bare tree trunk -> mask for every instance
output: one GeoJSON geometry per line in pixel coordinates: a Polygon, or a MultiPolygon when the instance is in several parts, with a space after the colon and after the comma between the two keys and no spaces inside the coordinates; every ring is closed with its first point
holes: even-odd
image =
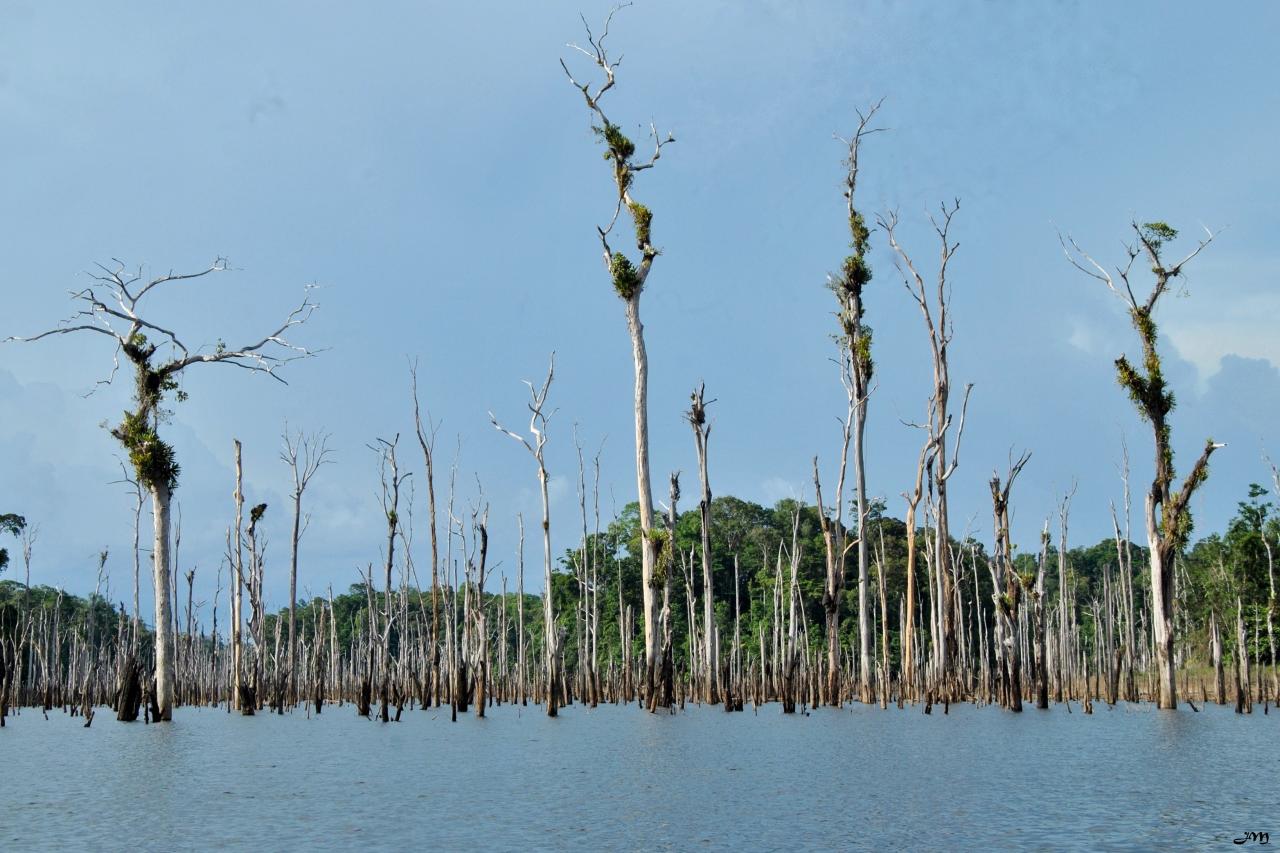
{"type": "Polygon", "coordinates": [[[653,529],[653,506],[650,475],[647,398],[648,360],[639,313],[639,291],[626,304],[626,317],[632,343],[635,378],[634,398],[636,465],[641,537],[642,577],[644,616],[645,668],[646,673],[645,696],[652,696],[659,662],[661,634],[658,628],[661,604],[655,573],[655,554],[651,536],[653,529]]]}
{"type": "Polygon", "coordinates": [[[295,488],[293,495],[293,518],[291,536],[289,591],[288,656],[287,690],[290,704],[297,704],[297,688],[295,683],[297,670],[297,625],[296,621],[298,552],[301,535],[301,502],[302,492],[300,488],[295,488]]]}
{"type": "Polygon", "coordinates": [[[1222,660],[1222,644],[1216,615],[1216,611],[1211,611],[1209,632],[1210,636],[1210,642],[1211,662],[1214,669],[1215,687],[1215,702],[1219,705],[1225,705],[1226,701],[1225,692],[1225,681],[1222,660]]]}
{"type": "Polygon", "coordinates": [[[1054,686],[1054,702],[1061,703],[1063,699],[1064,680],[1067,676],[1069,656],[1067,646],[1068,627],[1069,623],[1067,602],[1069,593],[1067,583],[1067,537],[1070,503],[1075,491],[1075,484],[1064,497],[1059,507],[1060,527],[1060,536],[1058,552],[1059,594],[1059,621],[1058,662],[1054,686]]]}
{"type": "Polygon", "coordinates": [[[553,602],[552,561],[549,516],[548,472],[545,465],[544,448],[547,441],[547,429],[550,417],[544,410],[550,386],[554,377],[554,352],[551,357],[547,377],[539,389],[529,383],[531,399],[529,406],[531,413],[529,430],[534,439],[532,444],[527,438],[503,428],[491,411],[490,419],[495,428],[521,443],[535,459],[542,505],[542,518],[544,569],[544,589],[543,600],[547,715],[555,717],[561,704],[559,671],[560,651],[559,636],[555,622],[553,602]]]}
{"type": "Polygon", "coordinates": [[[150,486],[153,508],[154,535],[153,552],[153,569],[155,588],[155,698],[158,709],[157,721],[171,721],[174,699],[174,667],[171,653],[173,646],[169,577],[170,567],[170,512],[171,492],[166,484],[157,482],[150,486]]]}
{"type": "Polygon", "coordinates": [[[1048,677],[1048,657],[1046,645],[1045,608],[1045,577],[1050,537],[1047,517],[1041,536],[1041,550],[1038,561],[1034,610],[1035,628],[1035,668],[1036,708],[1043,710],[1049,708],[1048,677]]]}
{"type": "Polygon", "coordinates": [[[233,565],[231,630],[232,652],[232,678],[230,703],[233,709],[240,709],[243,686],[243,646],[242,642],[244,573],[243,564],[243,475],[241,442],[237,439],[233,441],[234,447],[236,484],[234,493],[235,511],[235,532],[234,549],[230,555],[233,565]]]}
{"type": "Polygon", "coordinates": [[[525,678],[525,644],[524,613],[525,605],[523,581],[524,569],[523,559],[524,543],[524,528],[522,515],[517,515],[519,533],[518,550],[518,568],[517,595],[518,601],[517,624],[517,692],[521,706],[527,705],[527,688],[525,678]]]}
{"type": "Polygon", "coordinates": [[[703,597],[703,654],[706,667],[704,700],[710,704],[718,702],[718,688],[717,681],[719,656],[716,641],[714,606],[714,587],[712,573],[711,529],[711,495],[708,470],[708,446],[711,427],[706,418],[705,386],[701,383],[691,396],[691,407],[686,416],[694,431],[701,487],[700,512],[701,554],[703,597]]]}

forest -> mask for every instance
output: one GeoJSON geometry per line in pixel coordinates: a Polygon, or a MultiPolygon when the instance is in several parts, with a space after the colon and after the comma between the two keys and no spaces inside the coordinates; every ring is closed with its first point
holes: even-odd
{"type": "Polygon", "coordinates": [[[307,487],[334,462],[325,432],[285,430],[281,459],[292,474],[291,504],[283,508],[246,497],[240,444],[234,446],[236,480],[225,518],[200,520],[226,530],[215,596],[206,611],[197,604],[171,507],[184,473],[166,433],[179,415],[185,373],[219,363],[275,380],[325,354],[296,337],[318,308],[310,293],[267,332],[198,347],[151,309],[153,294],[214,285],[231,267],[220,256],[205,268],[154,275],[116,261],[102,263],[72,295],[73,318],[4,345],[54,347],[63,335],[98,336],[104,356],[86,372],[131,384],[131,406],[109,429],[124,455],[132,497],[132,603],[104,596],[103,551],[95,591],[76,594],[45,586],[30,572],[38,527],[16,504],[0,520],[0,727],[14,708],[64,709],[91,724],[100,707],[124,721],[169,722],[181,706],[218,706],[241,714],[327,711],[350,703],[357,714],[391,723],[407,709],[447,707],[453,719],[501,704],[536,705],[549,717],[572,705],[634,704],[654,713],[702,703],[733,712],[774,703],[786,714],[853,703],[932,710],[964,702],[1008,709],[1146,702],[1163,709],[1214,702],[1247,714],[1276,702],[1274,550],[1280,546],[1280,471],[1260,460],[1258,480],[1242,488],[1235,516],[1221,533],[1196,530],[1190,504],[1221,444],[1206,436],[1190,465],[1176,465],[1170,416],[1177,404],[1162,355],[1156,317],[1218,232],[1189,237],[1160,219],[1134,219],[1118,261],[1097,260],[1066,231],[1057,238],[1066,260],[1088,286],[1107,291],[1122,304],[1141,358],[1114,358],[1116,385],[1096,392],[1128,396],[1147,443],[1124,450],[1111,538],[1083,545],[1070,536],[1074,487],[1064,493],[1033,548],[1015,546],[1010,530],[1018,477],[1044,448],[1010,451],[1007,467],[989,478],[990,514],[982,525],[957,525],[947,493],[951,479],[981,476],[962,462],[972,386],[952,380],[953,291],[949,268],[963,223],[960,200],[945,201],[929,216],[933,245],[907,245],[897,211],[872,212],[859,196],[859,178],[892,149],[877,147],[886,101],[865,104],[841,143],[844,247],[832,246],[829,312],[813,318],[813,335],[834,339],[842,416],[836,440],[813,458],[808,495],[767,506],[714,492],[713,399],[699,382],[682,414],[698,464],[695,473],[651,471],[649,369],[641,298],[662,280],[661,199],[646,195],[646,177],[680,152],[674,135],[650,124],[648,139],[632,139],[612,108],[621,59],[611,49],[613,13],[559,61],[566,83],[598,145],[581,159],[608,179],[601,223],[582,243],[600,262],[598,282],[620,302],[632,364],[635,482],[621,511],[604,513],[600,463],[556,417],[554,352],[542,380],[528,384],[527,409],[518,423],[487,413],[517,474],[539,489],[541,517],[519,519],[514,587],[494,580],[489,503],[461,484],[410,369],[412,429],[377,442],[383,539],[367,543],[370,561],[348,587],[300,597],[301,546],[308,528],[307,487]],[[912,482],[867,485],[867,412],[876,403],[877,347],[863,291],[872,287],[904,288],[932,381],[920,394],[919,451],[912,482]],[[552,515],[546,447],[552,441],[576,447],[576,513],[552,515]],[[267,512],[292,519],[287,559],[267,560],[258,527],[267,512]],[[1151,482],[1130,482],[1129,452],[1154,460],[1151,482]],[[289,576],[288,603],[266,601],[264,577],[289,576]],[[892,254],[893,269],[871,270],[872,244],[892,254]],[[154,590],[154,614],[140,612],[141,588],[154,590]],[[578,544],[555,553],[552,527],[578,544]]]}

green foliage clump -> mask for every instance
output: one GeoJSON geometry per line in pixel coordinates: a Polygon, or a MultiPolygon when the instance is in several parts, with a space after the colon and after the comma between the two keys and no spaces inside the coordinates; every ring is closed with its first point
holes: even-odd
{"type": "Polygon", "coordinates": [[[1142,239],[1157,251],[1167,242],[1171,241],[1177,237],[1178,231],[1163,221],[1145,223],[1138,229],[1142,239]]]}
{"type": "Polygon", "coordinates": [[[872,276],[870,268],[861,254],[856,254],[846,257],[843,268],[843,288],[850,291],[856,290],[860,292],[862,287],[869,282],[872,276]]]}
{"type": "Polygon", "coordinates": [[[865,255],[869,247],[869,240],[870,232],[861,213],[855,210],[851,214],[849,223],[852,239],[852,246],[858,255],[865,255]]]}
{"type": "Polygon", "coordinates": [[[829,285],[835,294],[839,305],[837,316],[842,332],[841,343],[850,348],[860,388],[869,383],[874,367],[871,351],[872,339],[871,330],[863,325],[862,290],[872,277],[872,271],[866,259],[870,233],[862,214],[852,209],[849,219],[852,253],[844,259],[840,275],[831,277],[829,285]]]}
{"type": "Polygon", "coordinates": [[[128,450],[130,461],[140,484],[149,489],[161,486],[170,491],[176,488],[180,470],[172,446],[159,439],[149,418],[144,414],[125,412],[122,423],[112,430],[112,434],[128,450]]]}
{"type": "Polygon", "coordinates": [[[652,213],[650,209],[638,202],[632,202],[627,206],[634,222],[637,247],[643,251],[650,244],[652,213]]]}
{"type": "Polygon", "coordinates": [[[635,144],[623,134],[617,125],[606,121],[603,127],[593,126],[593,130],[602,140],[608,149],[604,154],[605,159],[610,159],[619,164],[625,164],[635,153],[635,144]]]}
{"type": "Polygon", "coordinates": [[[625,300],[631,300],[641,287],[641,281],[638,273],[631,261],[624,253],[615,251],[612,256],[610,268],[614,288],[619,297],[625,300]]]}
{"type": "Polygon", "coordinates": [[[853,343],[853,355],[857,366],[863,378],[864,385],[870,381],[874,372],[874,362],[871,354],[873,337],[872,330],[864,325],[860,334],[855,337],[853,343]]]}
{"type": "Polygon", "coordinates": [[[658,529],[650,529],[647,534],[654,556],[654,571],[651,586],[656,589],[660,589],[665,586],[674,556],[670,547],[671,536],[669,531],[658,529]]]}

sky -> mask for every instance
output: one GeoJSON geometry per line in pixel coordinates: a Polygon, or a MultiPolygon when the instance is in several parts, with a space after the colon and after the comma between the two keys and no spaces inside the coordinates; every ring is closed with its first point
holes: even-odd
{"type": "MultiPolygon", "coordinates": [[[[590,65],[570,48],[610,7],[592,3],[419,3],[53,4],[7,1],[0,5],[0,337],[37,334],[69,316],[94,264],[119,261],[148,275],[197,270],[224,256],[234,270],[154,293],[149,311],[195,346],[254,341],[278,325],[311,284],[320,308],[294,340],[321,353],[284,369],[287,385],[221,365],[191,368],[166,433],[182,464],[180,569],[196,568],[196,601],[212,602],[233,497],[233,439],[243,442],[247,501],[267,503],[267,605],[286,603],[290,473],[279,457],[284,430],[327,431],[334,457],[308,488],[299,585],[303,595],[345,589],[384,548],[376,440],[399,437],[419,567],[426,564],[425,480],[413,430],[408,365],[417,362],[422,403],[438,426],[438,494],[456,458],[458,515],[487,502],[495,586],[516,576],[516,515],[540,513],[533,458],[488,423],[490,410],[511,429],[527,428],[527,380],[541,380],[555,351],[548,458],[554,550],[571,547],[579,529],[575,427],[589,459],[601,450],[601,506],[606,518],[634,497],[631,353],[621,306],[602,267],[595,227],[611,215],[611,174],[558,60],[589,77],[590,65]]],[[[1122,263],[1132,221],[1166,220],[1184,233],[1172,251],[1189,251],[1205,227],[1219,233],[1158,312],[1167,375],[1178,396],[1173,442],[1184,472],[1208,436],[1225,443],[1193,505],[1200,534],[1222,529],[1252,482],[1271,483],[1263,453],[1280,454],[1280,343],[1271,328],[1280,312],[1275,224],[1280,78],[1271,43],[1280,15],[1275,4],[1128,3],[638,2],[616,15],[609,45],[623,58],[608,114],[637,139],[653,124],[677,138],[633,191],[653,211],[658,257],[641,302],[650,359],[651,450],[655,493],[664,496],[667,473],[682,470],[686,496],[697,492],[693,434],[681,416],[698,381],[712,398],[711,489],[768,504],[789,496],[812,501],[811,458],[834,482],[844,395],[833,363],[834,300],[823,284],[847,252],[840,142],[856,125],[856,112],[883,98],[880,132],[864,144],[858,203],[869,215],[898,211],[900,240],[927,277],[938,261],[929,214],[958,198],[951,269],[953,384],[974,384],[958,470],[951,482],[953,532],[991,539],[989,477],[1024,448],[1034,455],[1013,490],[1013,538],[1029,549],[1072,486],[1071,543],[1088,545],[1111,534],[1109,503],[1121,501],[1120,457],[1127,443],[1133,472],[1135,532],[1151,467],[1151,435],[1115,382],[1113,360],[1137,342],[1119,300],[1066,263],[1058,234],[1069,234],[1106,266],[1122,263]]],[[[120,450],[105,428],[129,405],[129,382],[97,385],[111,371],[110,341],[84,334],[0,345],[0,508],[38,525],[31,580],[88,592],[104,548],[113,599],[131,596],[131,493],[121,485],[120,450]]],[[[921,420],[931,383],[926,333],[879,230],[874,232],[866,305],[878,359],[867,432],[867,487],[901,517],[921,437],[901,422],[921,420]]],[[[541,587],[535,548],[526,586],[541,587]]]]}

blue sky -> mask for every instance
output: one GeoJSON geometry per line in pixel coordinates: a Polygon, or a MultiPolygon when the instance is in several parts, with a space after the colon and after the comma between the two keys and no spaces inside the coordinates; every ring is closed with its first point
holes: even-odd
{"type": "MultiPolygon", "coordinates": [[[[673,468],[697,477],[692,437],[680,414],[699,379],[713,398],[712,490],[769,503],[790,495],[812,500],[809,460],[818,453],[831,480],[844,397],[831,363],[832,300],[822,283],[845,254],[839,134],[853,129],[856,111],[884,96],[883,133],[866,142],[859,203],[869,212],[898,209],[903,242],[928,271],[938,255],[926,213],[957,196],[952,379],[975,384],[953,501],[953,524],[989,539],[989,477],[1015,447],[1035,453],[1014,491],[1015,538],[1027,547],[1074,479],[1073,540],[1084,544],[1108,535],[1122,438],[1129,442],[1136,490],[1149,474],[1149,435],[1114,382],[1112,360],[1134,343],[1119,301],[1065,263],[1056,232],[1070,232],[1102,262],[1119,263],[1130,220],[1165,219],[1191,236],[1203,226],[1227,229],[1189,270],[1185,298],[1170,299],[1159,315],[1169,373],[1179,396],[1174,442],[1184,471],[1206,436],[1227,442],[1196,505],[1201,533],[1221,528],[1251,481],[1269,482],[1262,451],[1280,454],[1280,349],[1271,328],[1280,310],[1274,235],[1280,88],[1271,42],[1280,14],[1271,3],[1240,4],[1229,12],[1191,3],[640,3],[617,16],[612,47],[624,55],[610,116],[637,135],[651,120],[679,140],[637,184],[662,250],[642,303],[650,348],[654,486],[673,468]]],[[[525,386],[558,353],[550,446],[555,547],[570,546],[577,528],[575,422],[590,453],[604,439],[603,510],[632,499],[631,362],[622,310],[601,267],[594,227],[610,215],[610,179],[582,104],[557,63],[607,5],[258,3],[242,7],[5,3],[0,31],[1,336],[30,334],[63,319],[93,263],[117,258],[152,271],[197,269],[224,254],[237,271],[156,298],[153,310],[196,342],[249,340],[271,328],[315,282],[322,308],[297,338],[327,352],[287,369],[288,387],[224,367],[191,370],[169,434],[183,463],[181,564],[197,567],[197,598],[211,599],[233,487],[232,438],[244,442],[248,500],[268,502],[268,595],[280,604],[286,591],[288,470],[278,459],[282,426],[330,430],[338,464],[322,470],[307,497],[314,520],[303,546],[303,589],[345,588],[382,547],[374,439],[402,434],[403,461],[415,468],[407,361],[418,358],[423,399],[440,427],[442,469],[459,446],[460,507],[484,484],[499,574],[514,575],[515,513],[539,511],[532,459],[488,424],[489,409],[515,429],[523,423],[525,386]]],[[[81,397],[110,367],[106,339],[69,337],[0,347],[0,507],[40,524],[32,580],[91,589],[96,552],[110,547],[113,595],[127,596],[130,507],[107,431],[128,401],[127,383],[81,397]]],[[[868,487],[900,515],[920,438],[899,421],[921,419],[930,379],[924,329],[877,232],[867,306],[876,337],[879,382],[868,419],[868,487]]],[[[418,484],[418,542],[425,543],[423,484],[418,484]]]]}

